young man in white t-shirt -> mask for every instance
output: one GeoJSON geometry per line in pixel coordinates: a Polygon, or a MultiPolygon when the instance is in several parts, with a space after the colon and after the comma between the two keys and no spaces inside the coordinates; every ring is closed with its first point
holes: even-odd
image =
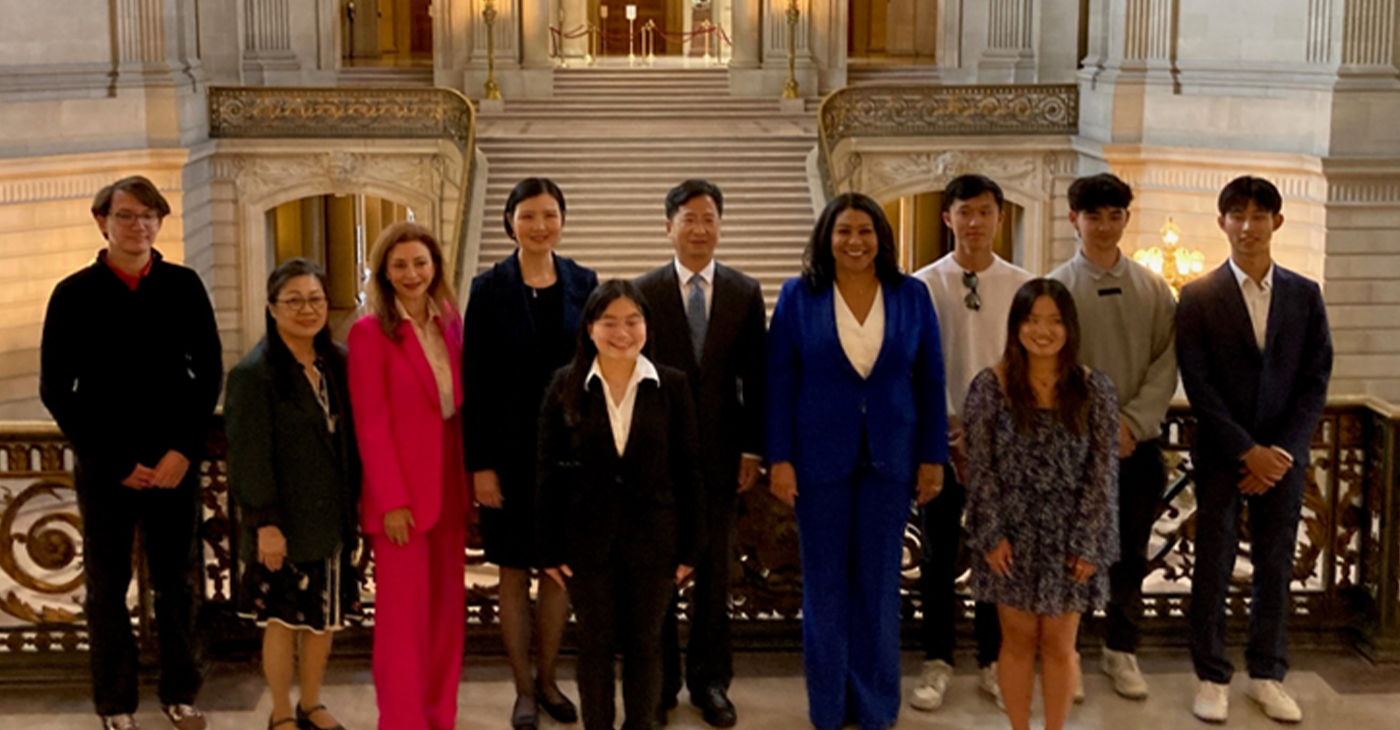
{"type": "MultiPolygon", "coordinates": [[[[928,711],[939,708],[951,677],[958,600],[954,591],[957,557],[961,542],[965,491],[966,461],[960,417],[970,382],[982,369],[995,365],[1002,356],[1010,307],[1015,291],[1033,275],[997,256],[992,249],[1003,218],[1004,193],[996,183],[983,175],[962,175],[949,182],[943,193],[943,222],[954,234],[953,251],[913,274],[929,287],[938,318],[945,362],[952,468],[940,495],[925,505],[922,512],[924,541],[920,588],[923,598],[923,643],[926,656],[922,676],[909,701],[913,708],[928,711]]],[[[995,604],[979,602],[974,609],[981,691],[1002,706],[995,665],[1002,639],[995,604]]]]}

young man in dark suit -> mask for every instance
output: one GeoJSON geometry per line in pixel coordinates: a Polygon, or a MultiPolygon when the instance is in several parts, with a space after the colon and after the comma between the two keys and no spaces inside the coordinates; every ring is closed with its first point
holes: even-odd
{"type": "Polygon", "coordinates": [[[1318,284],[1271,262],[1270,237],[1283,223],[1281,196],[1273,183],[1246,175],[1229,183],[1218,196],[1219,224],[1232,246],[1228,263],[1182,289],[1177,315],[1177,351],[1183,382],[1199,427],[1192,449],[1196,483],[1196,562],[1192,578],[1191,649],[1199,686],[1192,712],[1203,721],[1224,722],[1228,716],[1229,683],[1234,669],[1225,652],[1225,607],[1238,549],[1240,512],[1248,504],[1253,584],[1247,658],[1250,683],[1246,693],[1271,718],[1281,722],[1300,722],[1303,713],[1281,684],[1288,668],[1286,612],[1311,441],[1325,404],[1332,363],[1332,349],[1323,297],[1318,284]]]}
{"type": "Polygon", "coordinates": [[[139,527],[154,588],[161,671],[158,693],[166,715],[177,730],[205,730],[206,719],[193,705],[202,680],[193,652],[194,579],[200,501],[199,466],[222,381],[221,347],[213,309],[203,283],[193,270],[165,261],[152,246],[171,206],[145,177],[129,177],[105,187],[95,198],[90,210],[107,243],[95,262],[61,281],[50,298],[42,335],[40,397],[76,451],[75,482],[84,537],[85,601],[95,706],[106,730],[139,730],[134,716],[138,702],[138,649],[132,633],[127,597],[133,571],[133,541],[139,527]]]}
{"type": "MultiPolygon", "coordinates": [[[[666,199],[666,230],[677,254],[673,261],[640,277],[636,282],[651,307],[649,355],[658,363],[685,371],[695,397],[699,427],[700,463],[705,484],[707,529],[704,552],[696,566],[690,604],[690,633],[686,656],[686,677],[691,700],[711,726],[729,728],[737,722],[737,713],[726,692],[732,677],[732,654],[728,622],[729,583],[737,496],[751,488],[759,475],[763,445],[763,405],[765,401],[765,307],[760,285],[752,278],[714,261],[714,254],[720,238],[724,198],[718,187],[705,180],[687,180],[670,191],[666,199]]],[[[681,682],[676,613],[673,602],[663,637],[665,677],[658,721],[664,724],[667,710],[676,705],[681,682]]]]}

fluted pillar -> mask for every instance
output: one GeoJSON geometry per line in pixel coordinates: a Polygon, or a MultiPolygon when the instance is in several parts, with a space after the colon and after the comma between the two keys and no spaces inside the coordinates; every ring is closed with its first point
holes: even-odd
{"type": "Polygon", "coordinates": [[[520,0],[522,36],[521,53],[521,64],[523,68],[530,69],[550,68],[552,64],[550,57],[551,42],[550,21],[550,6],[554,0],[520,0]]]}
{"type": "Polygon", "coordinates": [[[983,83],[1029,83],[1035,81],[1035,56],[1033,42],[1034,3],[1030,0],[988,0],[988,10],[987,43],[978,65],[978,80],[983,83]]]}
{"type": "Polygon", "coordinates": [[[292,42],[292,32],[288,0],[244,0],[244,45],[243,66],[246,84],[259,84],[298,83],[300,79],[300,67],[292,42]]]}

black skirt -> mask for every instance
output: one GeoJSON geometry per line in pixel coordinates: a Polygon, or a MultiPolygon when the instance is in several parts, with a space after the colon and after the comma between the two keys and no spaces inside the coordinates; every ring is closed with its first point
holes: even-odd
{"type": "Polygon", "coordinates": [[[338,630],[363,616],[360,600],[358,573],[345,549],[339,549],[327,559],[293,563],[285,560],[280,570],[272,571],[260,562],[246,563],[242,580],[242,600],[239,615],[264,627],[271,622],[298,630],[308,630],[319,633],[338,630]]]}

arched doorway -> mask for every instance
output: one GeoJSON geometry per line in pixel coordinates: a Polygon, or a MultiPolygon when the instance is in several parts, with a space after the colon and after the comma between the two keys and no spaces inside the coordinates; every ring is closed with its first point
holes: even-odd
{"type": "MultiPolygon", "coordinates": [[[[899,198],[882,205],[894,230],[901,264],[909,273],[915,271],[933,262],[953,249],[954,243],[952,231],[942,221],[942,191],[927,191],[899,198]]],[[[993,251],[1006,260],[1023,266],[1023,257],[1017,254],[1023,250],[1023,242],[1025,211],[1022,206],[1007,200],[1002,207],[1003,221],[993,244],[993,251]]]]}
{"type": "Polygon", "coordinates": [[[415,219],[414,211],[406,206],[386,199],[362,195],[321,195],[292,200],[266,211],[268,271],[289,258],[304,257],[323,265],[327,273],[329,288],[330,323],[336,339],[342,341],[365,303],[365,287],[368,275],[370,249],[383,228],[397,221],[415,219]]]}

